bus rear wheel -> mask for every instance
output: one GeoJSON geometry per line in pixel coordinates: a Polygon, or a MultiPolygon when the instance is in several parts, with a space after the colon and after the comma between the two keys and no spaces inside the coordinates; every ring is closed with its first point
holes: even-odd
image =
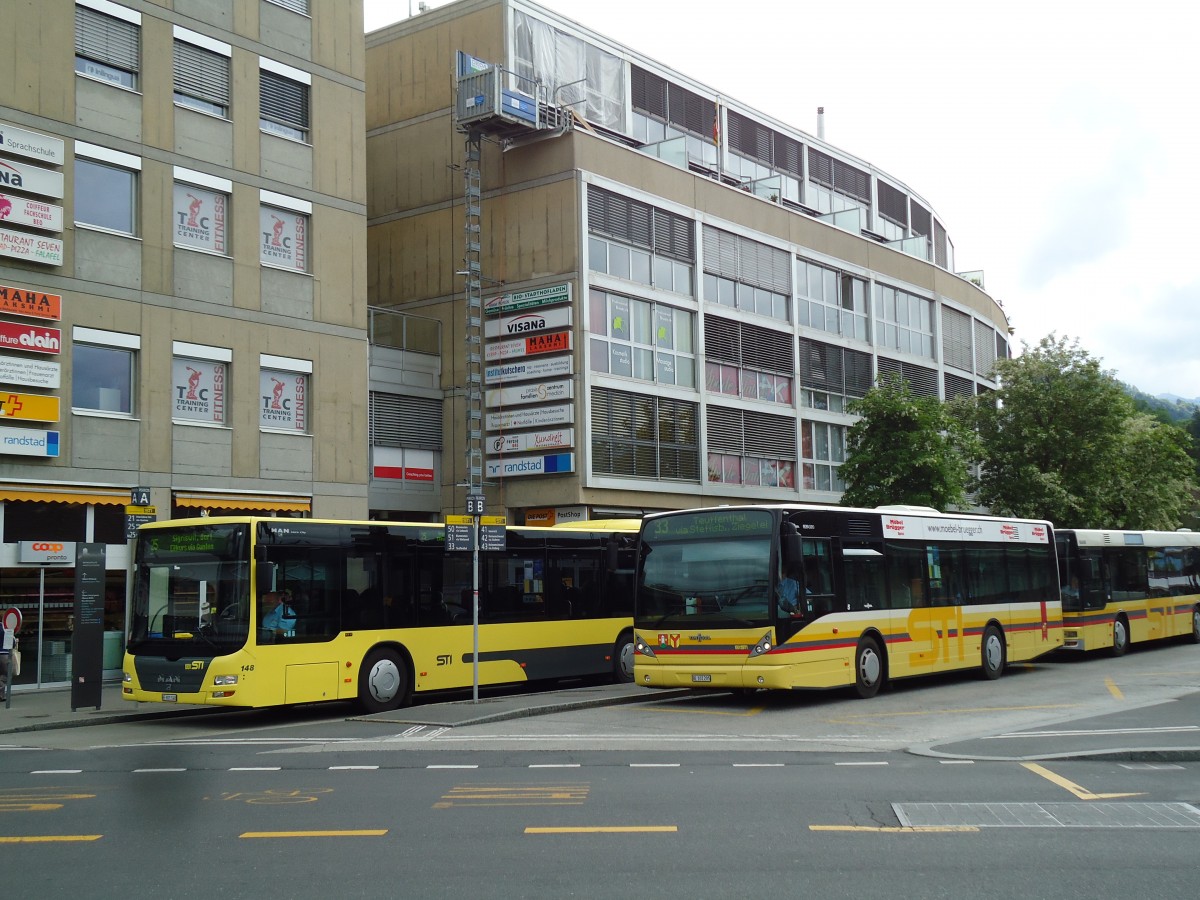
{"type": "Polygon", "coordinates": [[[1003,636],[997,627],[990,624],[985,630],[981,646],[981,667],[984,678],[988,680],[998,679],[1003,673],[1006,663],[1006,649],[1003,636]]]}
{"type": "Polygon", "coordinates": [[[864,637],[859,641],[855,658],[855,688],[859,698],[868,699],[874,697],[880,690],[886,678],[885,666],[879,644],[874,638],[864,637]]]}
{"type": "Polygon", "coordinates": [[[408,669],[396,652],[385,647],[373,651],[368,655],[360,669],[358,699],[360,706],[368,713],[391,711],[404,705],[408,698],[408,669]]]}
{"type": "Polygon", "coordinates": [[[1129,645],[1129,630],[1128,623],[1124,615],[1118,615],[1113,623],[1113,640],[1110,650],[1110,654],[1114,657],[1118,657],[1122,656],[1127,652],[1129,645]]]}
{"type": "Polygon", "coordinates": [[[1192,628],[1190,638],[1190,642],[1194,644],[1200,644],[1200,604],[1193,608],[1192,619],[1192,628]]]}
{"type": "Polygon", "coordinates": [[[634,658],[635,654],[633,637],[631,632],[625,632],[620,635],[615,645],[613,653],[613,682],[619,684],[632,683],[634,679],[634,658]]]}

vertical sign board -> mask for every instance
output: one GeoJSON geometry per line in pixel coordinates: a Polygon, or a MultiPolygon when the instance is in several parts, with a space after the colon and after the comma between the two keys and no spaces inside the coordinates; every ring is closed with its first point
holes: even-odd
{"type": "Polygon", "coordinates": [[[75,571],[74,628],[72,639],[71,711],[84,706],[100,708],[102,683],[104,595],[106,558],[106,545],[101,543],[81,543],[76,545],[75,571]]]}

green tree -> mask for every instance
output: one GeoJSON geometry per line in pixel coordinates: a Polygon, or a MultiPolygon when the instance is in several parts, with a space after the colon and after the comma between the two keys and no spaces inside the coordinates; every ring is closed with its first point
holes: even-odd
{"type": "Polygon", "coordinates": [[[892,504],[926,505],[941,510],[965,506],[969,474],[967,461],[974,454],[974,434],[952,415],[950,408],[934,398],[914,396],[904,380],[891,376],[848,405],[849,411],[862,417],[850,429],[847,436],[847,456],[838,473],[847,486],[842,499],[843,505],[869,507],[892,504]]]}
{"type": "Polygon", "coordinates": [[[1174,527],[1187,505],[1180,492],[1190,490],[1191,478],[1182,478],[1179,453],[1186,455],[1186,441],[1170,427],[1135,412],[1133,403],[1117,380],[1074,341],[1051,334],[1016,358],[999,360],[995,366],[1000,390],[976,399],[973,417],[981,445],[978,500],[996,514],[1046,518],[1061,527],[1174,527]]]}
{"type": "Polygon", "coordinates": [[[1124,422],[1125,435],[1121,445],[1120,474],[1112,485],[1108,523],[1112,528],[1174,530],[1193,509],[1195,464],[1189,453],[1192,443],[1190,435],[1181,428],[1159,422],[1149,414],[1137,414],[1124,422]]]}

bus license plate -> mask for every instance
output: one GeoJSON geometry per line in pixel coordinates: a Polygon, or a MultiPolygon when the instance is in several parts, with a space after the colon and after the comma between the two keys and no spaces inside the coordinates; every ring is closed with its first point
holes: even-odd
{"type": "Polygon", "coordinates": [[[177,694],[170,693],[168,694],[162,694],[162,702],[177,702],[178,698],[177,694]]]}
{"type": "Polygon", "coordinates": [[[692,683],[711,683],[713,677],[709,674],[692,674],[692,683]]]}

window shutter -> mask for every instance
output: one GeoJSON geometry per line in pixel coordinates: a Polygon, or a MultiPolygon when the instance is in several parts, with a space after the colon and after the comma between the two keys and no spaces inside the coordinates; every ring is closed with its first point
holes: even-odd
{"type": "Polygon", "coordinates": [[[777,459],[796,460],[796,421],[789,417],[774,415],[753,410],[744,410],[743,414],[746,455],[777,459]]]}
{"type": "Polygon", "coordinates": [[[109,16],[87,7],[76,6],[75,50],[77,55],[133,73],[139,72],[140,27],[136,24],[109,16]]]}
{"type": "Polygon", "coordinates": [[[972,332],[972,318],[965,313],[946,307],[942,307],[943,359],[946,364],[969,372],[972,371],[972,354],[971,350],[972,332]]]}
{"type": "Polygon", "coordinates": [[[741,415],[741,411],[709,404],[706,411],[707,419],[707,445],[710,452],[728,453],[740,456],[744,454],[743,429],[741,415]]]}
{"type": "Polygon", "coordinates": [[[740,365],[741,359],[739,323],[719,316],[709,315],[705,317],[705,355],[711,360],[740,365]]]}
{"type": "Polygon", "coordinates": [[[370,442],[372,446],[400,447],[417,449],[438,450],[443,449],[442,410],[442,401],[434,399],[390,394],[372,391],[370,395],[369,424],[370,442]]]}
{"type": "Polygon", "coordinates": [[[309,127],[309,86],[264,69],[260,69],[260,117],[302,131],[307,131],[309,127]]]}
{"type": "Polygon", "coordinates": [[[985,377],[991,374],[998,356],[1006,353],[1005,342],[998,332],[993,333],[992,329],[981,321],[975,321],[976,374],[985,377]]]}
{"type": "Polygon", "coordinates": [[[740,323],[742,352],[742,365],[752,368],[790,375],[796,371],[791,334],[746,323],[740,323]]]}
{"type": "Polygon", "coordinates": [[[230,103],[229,81],[230,63],[227,57],[179,40],[174,42],[174,75],[176,92],[205,101],[220,107],[228,108],[230,103]]]}

